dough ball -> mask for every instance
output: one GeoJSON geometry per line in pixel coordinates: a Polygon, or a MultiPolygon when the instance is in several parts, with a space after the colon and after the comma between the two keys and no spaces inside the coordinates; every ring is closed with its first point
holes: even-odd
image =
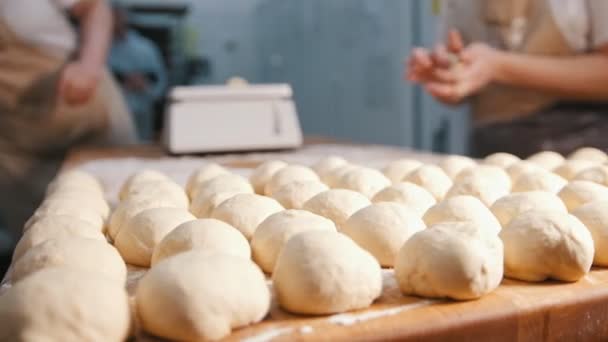
{"type": "Polygon", "coordinates": [[[256,262],[263,270],[269,274],[273,272],[279,253],[285,244],[291,237],[302,232],[312,230],[318,230],[337,231],[335,224],[330,220],[321,216],[302,210],[286,210],[270,216],[259,225],[254,234],[251,241],[251,245],[253,252],[253,257],[256,262]]]}
{"type": "Polygon", "coordinates": [[[382,266],[389,267],[393,267],[395,259],[401,246],[415,233],[425,229],[425,225],[420,216],[410,211],[400,204],[388,202],[384,202],[371,205],[358,211],[349,218],[344,225],[341,232],[348,236],[360,246],[373,255],[382,266]]]}
{"type": "Polygon", "coordinates": [[[597,165],[596,163],[590,161],[573,159],[574,160],[568,160],[555,169],[554,168],[553,172],[567,180],[572,180],[580,173],[587,169],[589,169],[597,165]]]}
{"type": "Polygon", "coordinates": [[[348,161],[341,157],[335,156],[329,156],[321,159],[311,167],[319,176],[322,182],[327,183],[327,178],[331,171],[337,168],[348,164],[348,161]]]}
{"type": "Polygon", "coordinates": [[[512,154],[502,152],[498,152],[487,156],[484,158],[483,163],[487,165],[491,165],[506,169],[510,166],[522,160],[520,158],[512,154]]]}
{"type": "Polygon", "coordinates": [[[587,229],[575,216],[559,211],[535,211],[526,211],[514,219],[501,231],[500,236],[504,244],[505,252],[505,276],[512,278],[527,281],[543,281],[548,278],[566,281],[576,281],[583,277],[590,270],[594,255],[594,245],[591,234],[587,229]]]}
{"type": "Polygon", "coordinates": [[[142,211],[124,224],[120,230],[115,240],[115,245],[126,262],[132,265],[144,267],[150,267],[152,254],[154,249],[166,235],[182,223],[197,219],[186,210],[179,208],[154,208],[142,211]]]}
{"type": "Polygon", "coordinates": [[[568,159],[573,160],[583,160],[592,162],[597,163],[603,163],[608,161],[608,155],[603,151],[599,149],[591,147],[584,147],[578,149],[568,156],[568,159]]]}
{"type": "Polygon", "coordinates": [[[93,239],[105,242],[105,237],[98,228],[87,222],[74,217],[63,215],[49,215],[40,218],[26,230],[17,244],[14,251],[12,260],[16,261],[29,249],[41,243],[51,239],[58,239],[66,237],[77,237],[93,239]]]}
{"type": "Polygon", "coordinates": [[[519,179],[519,177],[525,174],[533,172],[539,172],[547,170],[538,165],[532,162],[528,161],[522,161],[517,163],[516,163],[511,166],[506,170],[508,174],[513,183],[516,183],[519,179]]]}
{"type": "Polygon", "coordinates": [[[200,196],[209,196],[216,193],[225,192],[254,193],[254,189],[246,178],[235,174],[224,174],[216,177],[208,181],[202,183],[192,191],[193,202],[200,196]]]}
{"type": "Polygon", "coordinates": [[[440,161],[438,165],[451,179],[456,179],[457,175],[466,169],[477,167],[477,163],[472,159],[468,157],[456,155],[451,155],[446,157],[445,157],[440,161]]]}
{"type": "Polygon", "coordinates": [[[100,232],[103,232],[105,227],[105,220],[96,210],[90,207],[82,206],[75,206],[74,202],[60,201],[54,201],[43,206],[39,207],[24,225],[25,230],[27,230],[34,224],[41,219],[47,216],[69,216],[86,222],[100,232]]]}
{"type": "Polygon", "coordinates": [[[70,189],[77,189],[81,191],[86,191],[99,196],[100,197],[104,197],[104,188],[100,181],[94,176],[86,172],[79,170],[70,170],[59,174],[47,187],[46,195],[49,195],[57,191],[62,191],[70,189]]]}
{"type": "Polygon", "coordinates": [[[458,196],[469,195],[477,198],[481,200],[483,204],[489,207],[498,199],[508,194],[509,190],[505,188],[499,183],[494,182],[488,178],[479,178],[473,177],[455,183],[446,194],[446,198],[450,198],[458,196]]]}
{"type": "Polygon", "coordinates": [[[436,204],[435,198],[425,189],[415,184],[407,182],[395,184],[382,190],[375,195],[372,200],[373,203],[386,202],[393,202],[398,203],[404,206],[409,210],[421,217],[429,208],[436,204]]]}
{"type": "Polygon", "coordinates": [[[395,273],[401,292],[406,295],[414,295],[435,298],[450,298],[458,300],[464,300],[477,299],[494,290],[500,285],[503,275],[503,245],[498,236],[486,236],[477,234],[477,228],[469,222],[447,222],[430,227],[415,234],[408,240],[399,251],[395,264],[395,273]]]}
{"type": "Polygon", "coordinates": [[[380,296],[382,289],[382,276],[380,266],[374,257],[343,234],[335,232],[318,230],[300,233],[289,239],[279,255],[272,279],[279,304],[288,311],[301,314],[323,315],[365,308],[370,306],[374,300],[380,296]]]}
{"type": "Polygon", "coordinates": [[[592,182],[584,181],[572,181],[563,188],[558,194],[558,195],[567,207],[569,212],[571,212],[583,205],[590,202],[604,200],[608,200],[608,187],[603,186],[592,182]]]}
{"type": "Polygon", "coordinates": [[[107,231],[108,236],[114,241],[119,232],[126,223],[138,214],[146,210],[156,208],[176,208],[174,202],[169,198],[159,198],[140,200],[126,200],[118,204],[110,218],[107,231]]]}
{"type": "Polygon", "coordinates": [[[62,237],[58,239],[51,239],[32,247],[20,258],[13,265],[11,275],[11,281],[17,282],[29,275],[46,268],[55,267],[67,267],[98,274],[103,275],[116,281],[123,285],[126,283],[127,271],[125,264],[117,250],[111,245],[104,241],[78,237],[62,237]]]}
{"type": "Polygon", "coordinates": [[[190,206],[190,212],[194,214],[198,218],[209,218],[217,207],[226,200],[238,194],[240,194],[243,192],[228,191],[230,192],[220,192],[202,196],[200,195],[194,199],[190,206]]]}
{"type": "Polygon", "coordinates": [[[129,176],[122,186],[119,192],[119,199],[124,200],[133,187],[134,188],[139,187],[143,183],[147,183],[155,181],[171,181],[169,177],[163,173],[155,170],[144,169],[129,176]]]}
{"type": "Polygon", "coordinates": [[[534,191],[530,192],[515,193],[503,197],[494,203],[490,209],[503,227],[509,224],[514,218],[527,211],[532,210],[550,210],[559,211],[564,213],[568,212],[566,207],[559,197],[553,193],[540,191],[534,191]]]}
{"type": "Polygon", "coordinates": [[[563,163],[565,159],[562,155],[556,152],[552,151],[543,151],[532,155],[526,159],[526,160],[539,166],[546,170],[550,171],[554,169],[563,163]]]}
{"type": "Polygon", "coordinates": [[[213,212],[212,217],[225,222],[233,226],[237,229],[249,240],[251,238],[259,224],[269,216],[284,209],[276,200],[259,195],[251,194],[238,194],[220,204],[213,212]]]}
{"type": "Polygon", "coordinates": [[[536,171],[528,172],[521,175],[513,185],[512,192],[545,191],[557,194],[568,182],[567,180],[549,171],[540,170],[536,171]]]}
{"type": "Polygon", "coordinates": [[[448,222],[471,222],[476,224],[480,231],[493,234],[497,234],[501,229],[500,223],[488,208],[478,199],[472,196],[455,196],[447,199],[430,208],[423,217],[425,224],[429,227],[436,224],[448,222]]]}
{"type": "Polygon", "coordinates": [[[591,233],[594,244],[594,249],[595,251],[593,264],[599,266],[608,266],[608,211],[605,209],[608,208],[608,201],[597,201],[595,202],[591,202],[577,208],[572,214],[580,220],[587,228],[591,233]]]}
{"type": "Polygon", "coordinates": [[[99,214],[103,220],[109,219],[110,211],[110,207],[104,198],[86,193],[87,192],[63,191],[58,191],[46,197],[39,207],[42,208],[50,209],[50,207],[72,207],[85,208],[93,210],[99,214]]]}
{"type": "Polygon", "coordinates": [[[275,173],[289,165],[282,161],[276,160],[272,160],[263,163],[253,170],[249,180],[257,194],[263,195],[266,184],[268,183],[275,173]]]}
{"type": "Polygon", "coordinates": [[[230,334],[231,330],[261,321],[269,311],[271,297],[263,274],[253,262],[244,258],[222,254],[212,254],[199,251],[190,251],[167,259],[153,267],[140,281],[136,291],[136,304],[143,329],[151,334],[171,340],[196,341],[218,340],[230,334]]]}
{"type": "Polygon", "coordinates": [[[151,261],[152,266],[169,257],[192,250],[199,250],[204,252],[228,254],[249,259],[251,258],[251,250],[248,242],[238,230],[226,223],[215,219],[200,219],[186,222],[178,226],[167,235],[161,241],[154,249],[151,261]]]}
{"type": "Polygon", "coordinates": [[[400,183],[408,174],[414,171],[423,165],[423,163],[419,161],[410,159],[401,159],[399,160],[393,161],[384,167],[382,171],[385,176],[394,184],[400,183]]]}
{"type": "Polygon", "coordinates": [[[378,192],[391,184],[391,181],[379,171],[374,169],[360,167],[347,172],[342,176],[337,187],[358,192],[369,198],[371,198],[378,192]]]}
{"type": "Polygon", "coordinates": [[[512,179],[508,173],[503,169],[499,167],[491,165],[480,165],[476,167],[463,170],[455,179],[453,183],[466,183],[473,179],[481,179],[487,182],[492,183],[495,188],[498,189],[509,192],[512,186],[512,179]]]}
{"type": "Polygon", "coordinates": [[[311,169],[307,167],[299,165],[289,165],[276,172],[271,179],[267,184],[265,188],[265,193],[267,196],[271,196],[283,186],[295,181],[305,181],[309,180],[314,181],[320,181],[319,176],[311,169]]]}
{"type": "Polygon", "coordinates": [[[183,188],[176,183],[171,181],[151,181],[149,182],[144,182],[132,187],[125,195],[124,200],[139,201],[151,200],[155,199],[162,198],[166,201],[171,201],[173,207],[180,208],[188,208],[190,202],[188,197],[183,188]]]}
{"type": "Polygon", "coordinates": [[[339,166],[327,172],[323,177],[323,182],[331,188],[336,188],[341,180],[342,176],[348,172],[357,168],[362,167],[357,165],[351,164],[344,164],[346,165],[339,166]]]}
{"type": "Polygon", "coordinates": [[[327,218],[333,221],[340,230],[341,227],[352,214],[361,209],[370,205],[371,203],[367,197],[355,191],[343,189],[333,189],[320,193],[312,198],[304,204],[303,209],[327,218]]]}
{"type": "Polygon", "coordinates": [[[604,186],[608,186],[608,165],[599,165],[597,166],[586,169],[579,173],[575,176],[574,180],[590,181],[604,186]]]}
{"type": "Polygon", "coordinates": [[[116,342],[125,341],[129,334],[131,319],[127,293],[124,285],[102,275],[63,267],[56,267],[39,271],[17,283],[0,297],[0,340],[5,341],[71,341],[116,342]]]}
{"type": "Polygon", "coordinates": [[[414,183],[424,188],[428,191],[439,201],[443,199],[445,195],[452,185],[452,180],[442,169],[434,165],[424,165],[406,176],[403,181],[414,183]]]}
{"type": "Polygon", "coordinates": [[[222,175],[231,174],[228,170],[221,166],[215,163],[210,163],[201,167],[192,173],[189,177],[186,184],[186,191],[188,195],[192,197],[193,192],[199,185],[216,177],[222,175]]]}
{"type": "Polygon", "coordinates": [[[281,187],[278,191],[273,194],[273,198],[277,200],[281,205],[287,209],[301,209],[305,202],[316,195],[329,189],[323,182],[311,180],[313,181],[298,181],[292,182],[281,187]]]}

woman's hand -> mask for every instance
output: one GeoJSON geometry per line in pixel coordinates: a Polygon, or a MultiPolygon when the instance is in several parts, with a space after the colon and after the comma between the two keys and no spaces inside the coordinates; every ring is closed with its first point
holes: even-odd
{"type": "Polygon", "coordinates": [[[95,94],[101,75],[101,71],[76,61],[68,64],[63,71],[59,86],[59,95],[64,102],[70,105],[81,105],[87,103],[95,94]]]}

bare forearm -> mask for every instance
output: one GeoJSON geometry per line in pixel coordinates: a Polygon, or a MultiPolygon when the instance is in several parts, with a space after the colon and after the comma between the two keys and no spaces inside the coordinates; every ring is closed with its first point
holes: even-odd
{"type": "Polygon", "coordinates": [[[81,49],[79,55],[79,61],[89,67],[100,70],[105,65],[108,50],[111,39],[112,19],[111,13],[107,3],[103,0],[85,0],[75,6],[73,13],[80,19],[82,32],[81,43],[81,49]]]}
{"type": "Polygon", "coordinates": [[[579,100],[608,100],[608,54],[598,52],[585,55],[557,57],[534,56],[501,52],[498,56],[498,65],[495,77],[496,82],[550,93],[566,99],[579,100]]]}

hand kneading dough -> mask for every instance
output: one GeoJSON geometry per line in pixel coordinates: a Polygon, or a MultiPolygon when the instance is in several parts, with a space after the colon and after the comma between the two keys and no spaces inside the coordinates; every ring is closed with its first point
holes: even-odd
{"type": "Polygon", "coordinates": [[[128,193],[134,188],[139,187],[143,183],[147,183],[153,181],[171,181],[170,178],[161,172],[153,170],[142,170],[128,177],[126,181],[123,184],[119,192],[119,199],[124,200],[128,193]]]}
{"type": "Polygon", "coordinates": [[[482,162],[486,165],[491,165],[506,169],[512,165],[522,160],[518,157],[509,153],[499,152],[486,156],[482,162]]]}
{"type": "Polygon", "coordinates": [[[196,197],[193,201],[190,206],[190,212],[198,218],[209,218],[217,207],[226,200],[234,196],[244,192],[232,191],[222,192],[215,193],[208,195],[200,195],[196,197]]]}
{"type": "Polygon", "coordinates": [[[247,259],[230,255],[208,253],[197,251],[190,251],[167,259],[154,266],[140,281],[136,291],[136,304],[143,329],[151,334],[173,340],[194,341],[218,340],[230,334],[231,330],[261,321],[268,313],[271,299],[264,275],[254,263],[247,259]]]}
{"type": "Polygon", "coordinates": [[[603,151],[599,149],[591,147],[584,147],[575,151],[567,157],[571,160],[583,160],[598,163],[603,163],[608,161],[608,155],[603,151]]]}
{"type": "Polygon", "coordinates": [[[229,171],[223,167],[215,163],[211,163],[201,167],[190,175],[186,184],[186,192],[191,198],[194,191],[199,185],[216,177],[222,175],[229,174],[229,171]]]}
{"type": "Polygon", "coordinates": [[[105,242],[106,238],[97,227],[95,227],[85,221],[69,216],[47,216],[42,218],[32,225],[26,230],[17,244],[14,251],[12,260],[16,261],[28,250],[34,246],[51,239],[57,239],[65,237],[79,237],[93,239],[105,242]]]}
{"type": "Polygon", "coordinates": [[[558,194],[558,195],[564,203],[570,212],[587,203],[595,201],[608,200],[608,187],[591,182],[585,181],[572,181],[563,188],[558,194]]]}
{"type": "Polygon", "coordinates": [[[380,296],[382,289],[382,276],[380,266],[373,256],[359,246],[349,238],[340,233],[328,231],[308,231],[296,235],[289,239],[279,255],[272,279],[279,304],[286,310],[294,313],[323,315],[365,308],[371,305],[374,300],[380,296]]]}
{"type": "Polygon", "coordinates": [[[307,167],[299,165],[290,165],[283,168],[275,173],[267,184],[264,191],[267,196],[271,196],[283,186],[292,182],[297,181],[306,181],[311,180],[316,181],[320,181],[319,176],[311,169],[307,167]]]}
{"type": "Polygon", "coordinates": [[[415,213],[419,216],[423,216],[426,211],[431,207],[436,204],[435,198],[425,189],[415,184],[407,182],[403,182],[388,187],[382,190],[375,195],[372,200],[373,203],[386,202],[393,202],[398,203],[404,206],[409,210],[415,213]]]}
{"type": "Polygon", "coordinates": [[[594,244],[590,232],[576,217],[559,211],[527,211],[514,219],[501,231],[500,236],[504,244],[505,252],[505,275],[511,278],[527,281],[542,281],[548,278],[566,281],[576,281],[583,277],[590,270],[594,255],[594,244]]]}
{"type": "Polygon", "coordinates": [[[460,181],[455,182],[454,184],[447,193],[445,197],[450,198],[458,196],[468,195],[473,196],[481,200],[486,206],[490,206],[498,199],[508,194],[509,190],[501,186],[497,183],[487,178],[477,178],[473,177],[460,181]]]}
{"type": "Polygon", "coordinates": [[[337,187],[358,192],[371,199],[376,193],[388,186],[391,185],[391,181],[379,171],[374,169],[361,167],[352,170],[344,174],[338,183],[337,187]]]}
{"type": "Polygon", "coordinates": [[[393,267],[395,259],[401,246],[415,233],[425,229],[425,225],[420,216],[410,211],[400,204],[388,202],[384,202],[371,205],[358,211],[349,218],[344,225],[341,232],[348,236],[360,246],[372,254],[382,266],[389,267],[393,267]]]}
{"type": "Polygon", "coordinates": [[[501,230],[500,224],[496,218],[488,208],[477,198],[470,196],[457,196],[445,200],[430,208],[423,217],[423,219],[427,227],[440,223],[451,222],[474,222],[481,231],[496,234],[501,230]]]}
{"type": "Polygon", "coordinates": [[[218,219],[227,223],[233,226],[237,229],[249,240],[251,238],[259,224],[269,216],[284,209],[276,200],[259,195],[251,194],[238,194],[223,202],[213,211],[212,218],[218,219]]]}
{"type": "Polygon", "coordinates": [[[130,191],[126,193],[124,200],[139,201],[152,200],[162,198],[167,201],[171,201],[173,203],[173,207],[188,209],[190,202],[188,197],[184,190],[176,183],[172,181],[151,181],[142,183],[137,186],[131,187],[130,191]]]}
{"type": "Polygon", "coordinates": [[[564,162],[565,158],[560,154],[556,152],[552,151],[543,151],[535,154],[527,158],[526,160],[539,166],[546,170],[553,170],[564,162]]]}
{"type": "Polygon", "coordinates": [[[89,192],[104,197],[104,190],[102,185],[98,179],[92,175],[86,172],[78,170],[71,170],[59,174],[47,187],[46,194],[49,195],[57,191],[67,189],[78,189],[89,192]]]}
{"type": "Polygon", "coordinates": [[[576,176],[578,174],[585,170],[593,167],[597,165],[596,163],[590,161],[584,160],[568,160],[553,170],[553,172],[567,180],[573,180],[576,176]]]}
{"type": "Polygon", "coordinates": [[[313,165],[312,168],[319,176],[322,182],[327,183],[327,178],[331,172],[333,170],[337,168],[348,164],[348,161],[343,158],[336,156],[329,156],[323,158],[313,165]]]}
{"type": "Polygon", "coordinates": [[[126,200],[120,203],[115,209],[111,216],[107,229],[107,233],[113,241],[115,239],[123,225],[138,214],[145,210],[156,208],[176,208],[173,200],[166,198],[153,198],[155,199],[136,200],[138,201],[130,200],[126,200]]]}
{"type": "Polygon", "coordinates": [[[111,245],[104,241],[77,237],[63,237],[61,238],[48,240],[31,248],[20,258],[13,265],[11,275],[11,281],[16,282],[33,273],[51,267],[66,267],[98,274],[111,278],[122,284],[126,284],[127,270],[125,264],[117,250],[111,245]]]}
{"type": "Polygon", "coordinates": [[[251,250],[248,242],[238,230],[224,222],[213,219],[202,219],[193,221],[186,222],[178,226],[166,236],[161,241],[154,249],[151,261],[152,266],[165,259],[180,253],[192,250],[198,250],[203,252],[228,254],[249,259],[251,258],[251,250]]]}
{"type": "Polygon", "coordinates": [[[438,201],[442,200],[449,189],[452,185],[452,181],[442,169],[434,165],[424,165],[411,173],[402,180],[416,184],[424,188],[432,194],[438,201]]]}
{"type": "Polygon", "coordinates": [[[86,341],[95,342],[121,342],[127,339],[130,327],[130,312],[127,293],[124,284],[95,273],[85,272],[64,267],[57,267],[39,271],[17,283],[0,297],[0,341],[51,341],[74,342],[86,341]]]}
{"type": "Polygon", "coordinates": [[[575,176],[574,180],[590,181],[604,186],[608,186],[608,165],[600,165],[585,170],[579,173],[575,176]]]}
{"type": "Polygon", "coordinates": [[[275,160],[271,160],[263,163],[253,170],[249,180],[257,194],[263,195],[265,187],[272,177],[276,172],[289,165],[283,161],[275,160]]]}
{"type": "Polygon", "coordinates": [[[463,170],[454,180],[454,184],[459,183],[465,183],[473,179],[480,179],[492,183],[494,188],[503,191],[509,192],[512,186],[512,181],[510,175],[503,169],[499,167],[491,165],[480,165],[476,167],[463,170]]]}
{"type": "Polygon", "coordinates": [[[451,155],[446,157],[445,157],[440,161],[438,165],[450,178],[454,180],[457,176],[460,173],[466,169],[477,167],[477,163],[472,159],[468,157],[456,155],[451,155]]]}
{"type": "Polygon", "coordinates": [[[279,253],[287,241],[293,236],[304,231],[315,230],[320,230],[337,231],[335,224],[330,220],[321,216],[302,210],[286,210],[270,216],[259,225],[254,234],[251,241],[251,245],[255,262],[267,273],[272,273],[274,269],[279,253]]]}
{"type": "Polygon", "coordinates": [[[479,298],[484,295],[491,292],[499,286],[503,276],[503,245],[498,236],[485,236],[477,234],[477,228],[470,223],[462,222],[449,222],[432,226],[412,236],[403,246],[400,250],[395,264],[395,274],[402,293],[409,295],[415,295],[434,298],[450,298],[458,300],[467,300],[479,298]]]}
{"type": "Polygon", "coordinates": [[[547,170],[536,164],[529,161],[521,161],[510,166],[507,170],[507,172],[511,179],[512,183],[516,183],[519,179],[519,177],[527,173],[534,172],[547,171],[547,170]]]}
{"type": "Polygon", "coordinates": [[[156,246],[165,236],[182,223],[197,219],[186,210],[179,208],[153,208],[141,212],[124,224],[116,237],[115,244],[121,255],[126,262],[133,265],[145,267],[149,267],[153,251],[156,246]]]}
{"type": "Polygon", "coordinates": [[[608,209],[608,201],[598,201],[594,202],[588,203],[576,209],[572,214],[578,218],[587,228],[590,232],[594,241],[595,251],[593,264],[599,266],[608,266],[608,209]]]}
{"type": "Polygon", "coordinates": [[[512,192],[545,191],[557,194],[568,182],[567,180],[549,171],[540,170],[536,171],[528,172],[521,175],[513,185],[512,192]]]}
{"type": "Polygon", "coordinates": [[[235,174],[224,174],[202,183],[197,186],[191,193],[193,200],[200,196],[210,196],[215,193],[224,192],[254,193],[254,189],[246,178],[235,174]]]}
{"type": "Polygon", "coordinates": [[[316,195],[329,189],[325,184],[319,181],[295,181],[283,186],[273,194],[273,198],[277,200],[285,209],[301,209],[305,202],[316,195]]]}
{"type": "Polygon", "coordinates": [[[357,211],[371,204],[368,198],[357,192],[351,190],[341,189],[333,189],[320,193],[312,198],[304,204],[303,209],[327,218],[333,221],[340,230],[342,224],[344,224],[349,217],[357,211]]]}
{"type": "Polygon", "coordinates": [[[490,209],[503,227],[509,224],[514,218],[527,211],[532,210],[553,210],[565,213],[568,212],[566,207],[559,197],[553,193],[538,191],[529,192],[515,193],[503,197],[494,203],[490,209]]]}
{"type": "Polygon", "coordinates": [[[408,174],[414,171],[423,165],[423,163],[419,161],[410,159],[402,159],[391,162],[387,165],[382,171],[385,176],[394,184],[400,183],[408,174]]]}

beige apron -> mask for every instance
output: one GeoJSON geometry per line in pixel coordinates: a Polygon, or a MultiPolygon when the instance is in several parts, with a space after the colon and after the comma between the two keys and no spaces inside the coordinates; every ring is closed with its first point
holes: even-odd
{"type": "Polygon", "coordinates": [[[32,213],[42,198],[46,185],[56,174],[68,149],[78,144],[126,144],[135,142],[135,131],[125,104],[116,85],[106,70],[92,100],[81,106],[70,106],[62,102],[57,94],[58,84],[65,62],[18,40],[5,23],[0,20],[0,218],[16,237],[23,224],[32,213]]]}

